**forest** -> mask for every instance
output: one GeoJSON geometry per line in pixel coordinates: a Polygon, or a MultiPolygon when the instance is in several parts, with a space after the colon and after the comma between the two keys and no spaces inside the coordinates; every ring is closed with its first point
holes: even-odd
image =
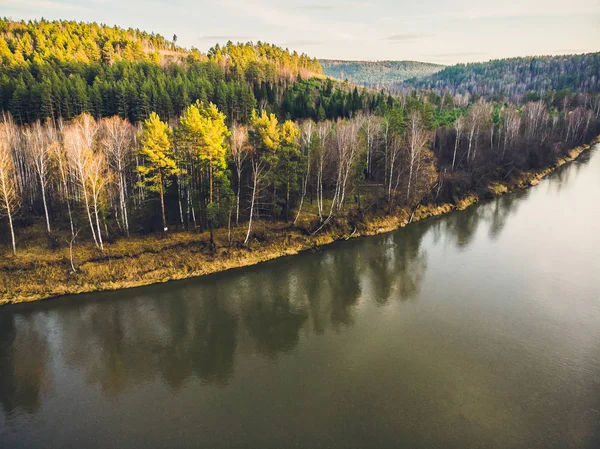
{"type": "Polygon", "coordinates": [[[393,94],[406,94],[415,89],[432,90],[441,95],[447,92],[453,95],[468,95],[474,97],[473,101],[482,96],[495,101],[508,101],[514,103],[522,101],[525,95],[525,101],[537,100],[548,91],[562,98],[566,94],[572,92],[581,93],[596,92],[600,91],[600,53],[552,56],[519,57],[448,66],[409,61],[352,61],[320,60],[323,71],[326,75],[339,79],[346,79],[355,84],[385,89],[393,94]]]}
{"type": "Polygon", "coordinates": [[[336,79],[345,80],[358,85],[380,88],[386,87],[393,83],[401,82],[413,78],[422,77],[436,73],[444,68],[442,65],[412,61],[351,61],[319,59],[324,74],[336,79]]]}
{"type": "Polygon", "coordinates": [[[429,76],[408,80],[404,83],[390,86],[392,91],[399,92],[415,88],[433,90],[439,93],[446,92],[453,94],[468,94],[478,97],[483,96],[498,100],[518,102],[524,95],[526,100],[537,100],[547,92],[558,92],[562,95],[569,92],[586,93],[591,92],[598,93],[600,89],[600,52],[574,55],[522,57],[502,59],[479,63],[459,64],[447,67],[429,76]]]}
{"type": "MultiPolygon", "coordinates": [[[[0,27],[0,53],[3,60],[0,78],[1,118],[0,127],[0,240],[13,255],[28,251],[30,230],[44,228],[48,251],[68,251],[66,272],[77,272],[73,254],[78,245],[91,245],[100,256],[108,243],[152,235],[166,236],[182,232],[207,233],[206,252],[213,253],[223,246],[245,248],[269,238],[264,229],[272,225],[284,233],[298,232],[308,237],[321,235],[344,221],[356,229],[373,216],[393,216],[405,211],[409,215],[423,204],[456,203],[472,192],[486,192],[492,184],[517,177],[522,172],[549,167],[572,148],[590,141],[600,132],[600,95],[590,89],[597,80],[591,78],[578,91],[562,90],[565,84],[523,85],[508,77],[502,86],[509,96],[489,96],[460,86],[414,88],[392,95],[324,78],[318,61],[265,43],[232,44],[212,48],[207,55],[181,49],[158,35],[71,22],[3,22],[0,27]],[[163,60],[161,50],[186,56],[163,60]]],[[[553,75],[552,63],[548,62],[550,79],[553,75]]]]}
{"type": "Polygon", "coordinates": [[[279,121],[273,113],[252,111],[248,124],[230,122],[215,104],[198,101],[185,109],[174,128],[154,113],[136,126],[117,116],[97,120],[86,112],[69,121],[48,121],[19,126],[7,113],[0,127],[0,186],[3,210],[8,216],[7,225],[25,226],[42,217],[49,236],[56,228],[69,230],[73,238],[80,229],[102,250],[103,239],[177,227],[204,229],[247,222],[246,244],[251,236],[253,219],[297,221],[307,200],[315,204],[318,220],[311,227],[313,233],[350,208],[362,214],[370,209],[392,211],[395,205],[412,207],[426,200],[448,200],[519,171],[549,165],[566,150],[591,138],[598,132],[598,96],[584,100],[575,96],[566,108],[556,109],[542,100],[518,106],[479,102],[463,107],[455,106],[451,97],[415,94],[396,99],[382,116],[362,111],[348,119],[326,120],[279,121]]]}
{"type": "Polygon", "coordinates": [[[265,43],[228,44],[222,47],[217,45],[205,55],[196,50],[186,51],[159,35],[90,24],[71,22],[14,22],[0,19],[0,110],[9,111],[19,125],[49,118],[69,120],[86,111],[97,118],[118,115],[133,122],[144,120],[153,110],[166,120],[178,118],[186,106],[198,100],[213,102],[232,120],[247,122],[253,109],[257,108],[278,114],[283,119],[346,117],[356,111],[358,95],[362,103],[368,102],[372,108],[387,99],[381,94],[354,91],[346,84],[325,80],[317,60],[265,43]]]}

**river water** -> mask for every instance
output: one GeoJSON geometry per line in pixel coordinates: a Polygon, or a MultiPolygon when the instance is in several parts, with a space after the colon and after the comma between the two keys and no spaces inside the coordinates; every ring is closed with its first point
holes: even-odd
{"type": "Polygon", "coordinates": [[[203,278],[110,293],[99,293],[0,308],[0,448],[321,448],[600,448],[600,152],[597,148],[534,187],[437,219],[427,220],[389,234],[337,243],[319,252],[303,254],[203,278]]]}

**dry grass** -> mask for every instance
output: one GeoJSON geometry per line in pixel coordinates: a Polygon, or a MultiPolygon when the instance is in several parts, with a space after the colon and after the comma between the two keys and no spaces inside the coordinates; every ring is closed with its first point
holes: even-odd
{"type": "Polygon", "coordinates": [[[478,194],[472,193],[474,194],[469,194],[462,197],[456,200],[456,209],[459,210],[463,210],[470,206],[479,202],[480,198],[478,194]]]}
{"type": "MultiPolygon", "coordinates": [[[[29,301],[54,296],[91,291],[124,288],[207,274],[235,267],[250,265],[288,254],[294,254],[309,246],[308,238],[296,230],[286,230],[284,223],[271,223],[268,227],[268,233],[259,228],[255,234],[268,239],[268,243],[254,239],[247,247],[227,246],[227,229],[216,231],[215,242],[218,249],[210,251],[208,233],[178,232],[163,236],[152,235],[121,240],[105,245],[104,254],[96,249],[93,243],[81,241],[74,247],[75,273],[70,268],[68,245],[50,251],[40,238],[34,238],[15,257],[7,253],[0,262],[0,303],[29,301]]],[[[244,228],[235,229],[234,237],[237,241],[242,240],[244,228]]]]}
{"type": "MultiPolygon", "coordinates": [[[[257,222],[253,233],[254,237],[247,247],[236,243],[229,245],[227,229],[215,230],[216,250],[210,251],[208,232],[178,232],[162,235],[136,236],[106,244],[104,253],[100,252],[92,242],[81,240],[74,247],[75,273],[71,270],[66,235],[56,234],[60,245],[57,249],[49,249],[43,226],[35,226],[20,232],[19,241],[24,242],[15,258],[6,248],[0,259],[0,304],[23,302],[76,293],[126,288],[198,276],[250,265],[311,249],[343,239],[392,231],[409,223],[444,214],[456,209],[463,210],[481,199],[476,193],[456,199],[455,204],[444,203],[419,205],[413,212],[399,206],[391,215],[370,215],[357,222],[356,218],[341,218],[334,220],[326,230],[312,237],[307,231],[319,220],[316,205],[307,201],[297,227],[281,222],[257,222]]],[[[492,183],[488,188],[490,193],[497,196],[518,188],[525,188],[536,184],[545,176],[561,165],[576,158],[591,145],[576,148],[550,168],[523,173],[509,181],[492,183]]],[[[232,242],[242,242],[245,236],[246,226],[233,229],[232,242]]],[[[366,193],[363,201],[366,205],[370,196],[366,193]]]]}
{"type": "Polygon", "coordinates": [[[496,182],[491,182],[488,186],[489,191],[495,196],[499,196],[509,191],[508,187],[504,184],[496,182]]]}

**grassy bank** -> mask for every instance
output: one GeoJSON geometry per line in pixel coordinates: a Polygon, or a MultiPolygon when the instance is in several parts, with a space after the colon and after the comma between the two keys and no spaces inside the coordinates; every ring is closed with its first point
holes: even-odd
{"type": "Polygon", "coordinates": [[[423,204],[413,211],[398,207],[394,214],[382,216],[368,216],[359,223],[340,218],[324,231],[312,237],[308,231],[309,223],[314,219],[309,210],[297,227],[281,222],[258,222],[252,240],[246,248],[234,242],[242,241],[246,230],[244,225],[233,228],[230,246],[227,228],[215,231],[216,250],[210,250],[208,232],[177,232],[164,236],[159,235],[139,236],[107,243],[104,253],[100,253],[91,242],[80,241],[74,248],[74,272],[71,267],[66,236],[58,236],[63,243],[61,248],[49,250],[43,228],[35,226],[22,232],[20,238],[28,243],[16,257],[5,251],[0,261],[0,304],[18,303],[76,293],[127,288],[208,274],[233,268],[246,266],[316,248],[342,239],[388,232],[416,221],[465,208],[483,199],[535,185],[555,169],[576,158],[600,139],[596,139],[591,144],[572,149],[568,155],[558,160],[553,166],[539,170],[524,172],[509,180],[493,182],[483,192],[469,194],[452,203],[423,204]]]}

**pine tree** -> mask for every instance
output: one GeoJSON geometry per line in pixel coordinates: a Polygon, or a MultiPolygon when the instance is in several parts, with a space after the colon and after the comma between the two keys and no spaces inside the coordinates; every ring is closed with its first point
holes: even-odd
{"type": "Polygon", "coordinates": [[[282,180],[285,185],[286,192],[285,203],[285,221],[287,222],[289,218],[289,212],[291,189],[296,185],[298,177],[298,163],[300,156],[298,140],[300,133],[299,127],[294,122],[287,120],[280,127],[280,158],[281,174],[282,180]]]}
{"type": "Polygon", "coordinates": [[[142,131],[140,137],[140,141],[142,146],[141,153],[145,160],[146,165],[142,165],[137,167],[138,172],[144,177],[141,183],[148,186],[151,190],[159,192],[161,204],[162,222],[164,233],[168,230],[166,220],[164,198],[164,185],[170,176],[178,175],[180,171],[177,167],[171,143],[171,137],[172,133],[167,123],[161,121],[158,115],[153,112],[148,119],[144,121],[142,131]]]}
{"type": "Polygon", "coordinates": [[[186,109],[180,120],[179,135],[182,143],[190,148],[195,156],[200,162],[201,166],[208,172],[209,186],[209,203],[213,204],[213,179],[215,175],[220,175],[226,167],[226,140],[229,135],[229,131],[225,123],[225,115],[212,103],[205,105],[198,101],[186,109]]]}

